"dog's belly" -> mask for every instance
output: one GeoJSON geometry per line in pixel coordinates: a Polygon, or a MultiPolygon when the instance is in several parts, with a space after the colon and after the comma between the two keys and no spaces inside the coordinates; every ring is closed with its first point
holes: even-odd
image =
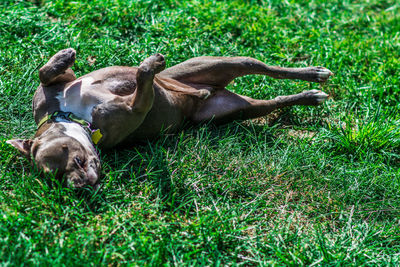
{"type": "Polygon", "coordinates": [[[92,112],[93,108],[97,105],[105,102],[112,101],[116,96],[99,83],[95,83],[95,79],[91,76],[87,76],[80,79],[78,79],[67,85],[57,96],[59,103],[59,107],[61,111],[66,112],[70,112],[74,113],[77,117],[81,118],[91,123],[92,121],[92,112]]]}
{"type": "Polygon", "coordinates": [[[74,113],[77,116],[91,123],[92,121],[92,111],[95,106],[107,102],[112,102],[117,97],[128,97],[133,94],[136,88],[136,73],[137,69],[133,67],[121,67],[115,66],[101,69],[90,73],[66,85],[62,91],[57,95],[57,99],[59,102],[59,107],[61,111],[74,113]]]}
{"type": "MultiPolygon", "coordinates": [[[[102,104],[108,104],[118,106],[122,99],[128,103],[133,96],[136,89],[136,68],[116,67],[112,67],[93,72],[78,79],[66,85],[62,91],[57,96],[60,111],[75,113],[76,116],[96,125],[105,133],[113,132],[112,136],[127,134],[124,140],[139,140],[156,137],[161,133],[169,133],[174,132],[181,127],[185,117],[190,117],[196,105],[194,99],[198,99],[197,98],[173,91],[164,89],[155,84],[154,87],[154,102],[151,109],[147,114],[143,122],[129,134],[121,132],[115,133],[114,126],[115,121],[111,121],[105,125],[98,125],[99,117],[93,119],[93,111],[102,104]]],[[[133,118],[127,113],[125,123],[130,124],[133,118]]],[[[113,140],[108,140],[107,146],[112,146],[113,140]]],[[[124,125],[120,127],[130,129],[124,125]]],[[[96,115],[102,114],[96,111],[96,115]]]]}

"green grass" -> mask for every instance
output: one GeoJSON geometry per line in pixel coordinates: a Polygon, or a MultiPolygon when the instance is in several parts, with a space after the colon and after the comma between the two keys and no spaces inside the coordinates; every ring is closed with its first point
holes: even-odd
{"type": "MultiPolygon", "coordinates": [[[[349,265],[400,265],[400,20],[400,5],[396,0],[346,1],[262,1],[218,1],[204,0],[128,1],[42,0],[32,1],[2,0],[0,7],[0,265],[126,265],[349,265]],[[296,66],[320,65],[328,68],[336,74],[323,88],[332,98],[319,108],[295,107],[276,113],[265,121],[237,122],[219,127],[207,125],[187,129],[175,135],[164,136],[157,140],[122,150],[101,153],[105,174],[100,191],[74,191],[39,177],[38,172],[5,141],[14,137],[31,137],[35,130],[31,107],[32,96],[39,82],[37,69],[54,53],[69,46],[77,49],[77,60],[74,69],[78,76],[109,65],[137,65],[146,57],[157,52],[165,54],[168,67],[192,57],[204,55],[233,56],[251,56],[273,65],[296,66]],[[95,64],[89,64],[88,57],[95,57],[95,64]]],[[[320,87],[306,82],[275,80],[261,76],[248,76],[237,80],[228,87],[235,92],[262,99],[320,87]]]]}

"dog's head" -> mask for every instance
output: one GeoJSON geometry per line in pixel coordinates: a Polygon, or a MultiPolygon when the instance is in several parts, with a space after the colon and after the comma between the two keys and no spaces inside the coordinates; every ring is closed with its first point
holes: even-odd
{"type": "Polygon", "coordinates": [[[25,139],[26,140],[18,139],[9,140],[6,142],[13,146],[29,159],[34,161],[37,167],[45,173],[53,174],[59,180],[74,188],[80,188],[87,185],[96,186],[101,172],[100,161],[98,156],[94,149],[90,147],[86,147],[80,143],[77,139],[66,135],[55,138],[43,137],[45,138],[25,139]]]}

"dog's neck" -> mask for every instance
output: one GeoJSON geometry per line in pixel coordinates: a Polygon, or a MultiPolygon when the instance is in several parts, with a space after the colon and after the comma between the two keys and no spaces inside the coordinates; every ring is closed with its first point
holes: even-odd
{"type": "Polygon", "coordinates": [[[85,147],[93,149],[94,147],[89,134],[81,125],[75,122],[71,122],[68,121],[64,122],[57,122],[60,124],[64,127],[65,127],[66,131],[63,133],[78,140],[85,147]]]}
{"type": "Polygon", "coordinates": [[[78,123],[60,118],[57,118],[53,121],[49,121],[45,123],[39,127],[36,133],[36,137],[39,137],[40,139],[53,138],[62,134],[74,138],[80,142],[85,148],[95,151],[95,149],[90,136],[88,132],[83,126],[78,123]]]}

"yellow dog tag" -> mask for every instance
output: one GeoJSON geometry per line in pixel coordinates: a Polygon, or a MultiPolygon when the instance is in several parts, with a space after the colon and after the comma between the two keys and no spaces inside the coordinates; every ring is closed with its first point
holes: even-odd
{"type": "Polygon", "coordinates": [[[91,138],[94,144],[97,144],[99,142],[103,135],[101,133],[100,129],[95,130],[93,133],[92,131],[92,134],[91,138]]]}

